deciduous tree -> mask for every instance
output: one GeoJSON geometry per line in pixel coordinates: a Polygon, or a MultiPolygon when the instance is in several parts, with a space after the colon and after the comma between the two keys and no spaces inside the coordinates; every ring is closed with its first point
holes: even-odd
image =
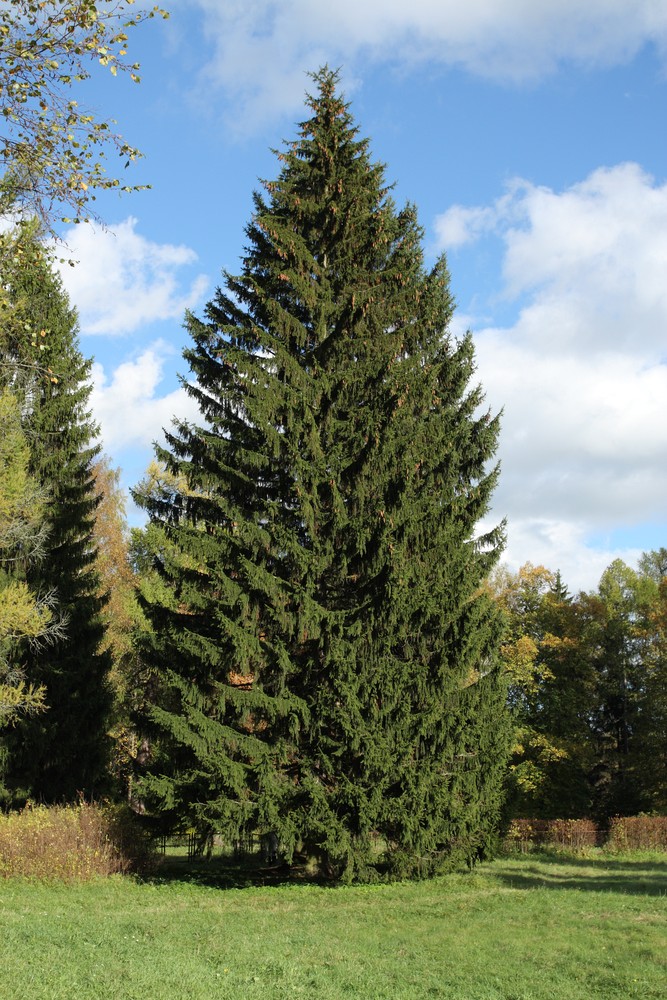
{"type": "Polygon", "coordinates": [[[0,160],[4,164],[13,194],[52,233],[62,211],[74,222],[97,216],[94,210],[95,193],[110,189],[134,190],[139,186],[125,183],[115,170],[107,171],[106,152],[114,152],[125,166],[142,154],[114,131],[113,122],[99,118],[77,100],[77,85],[88,78],[96,68],[105,67],[114,75],[127,72],[137,83],[139,66],[127,59],[128,32],[147,19],[167,14],[159,8],[134,9],[134,0],[14,0],[0,4],[0,160]]]}
{"type": "Polygon", "coordinates": [[[507,627],[501,651],[510,682],[510,703],[517,728],[516,740],[510,765],[510,795],[508,805],[514,815],[549,818],[587,816],[591,809],[590,773],[595,758],[590,726],[591,717],[597,706],[597,679],[592,660],[590,626],[584,598],[571,598],[558,573],[527,563],[515,575],[504,571],[494,576],[490,585],[507,617],[507,627]]]}

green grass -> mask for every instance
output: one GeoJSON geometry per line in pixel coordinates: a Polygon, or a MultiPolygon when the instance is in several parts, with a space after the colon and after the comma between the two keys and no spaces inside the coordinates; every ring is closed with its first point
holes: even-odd
{"type": "Polygon", "coordinates": [[[449,1000],[585,1000],[592,998],[667,997],[667,856],[661,855],[597,856],[583,858],[534,855],[495,861],[470,874],[449,876],[429,882],[371,887],[325,888],[306,884],[225,889],[195,881],[159,880],[143,883],[119,875],[84,884],[47,884],[13,880],[0,883],[0,996],[5,1000],[168,1000],[223,998],[250,1000],[362,998],[392,1000],[439,997],[449,1000]]]}

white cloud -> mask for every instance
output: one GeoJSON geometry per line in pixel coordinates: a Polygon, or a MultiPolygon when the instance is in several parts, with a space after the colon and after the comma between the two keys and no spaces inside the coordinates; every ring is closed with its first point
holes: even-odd
{"type": "Polygon", "coordinates": [[[195,404],[182,387],[160,395],[159,390],[167,358],[173,354],[173,350],[159,340],[135,358],[125,361],[108,374],[99,362],[94,363],[92,372],[93,386],[91,405],[94,417],[100,424],[103,449],[114,454],[133,447],[151,448],[153,442],[162,440],[162,428],[169,429],[174,415],[181,419],[197,419],[199,412],[195,404]]]}
{"type": "Polygon", "coordinates": [[[181,319],[186,309],[194,308],[201,300],[208,284],[207,278],[201,274],[183,283],[179,275],[197,262],[197,254],[187,246],[155,243],[136,232],[137,219],[130,217],[123,222],[102,231],[86,224],[67,231],[64,238],[76,266],[60,265],[63,282],[72,302],[78,309],[82,331],[87,334],[128,334],[148,323],[173,318],[181,319]]]}
{"type": "Polygon", "coordinates": [[[479,374],[491,405],[504,405],[502,448],[504,474],[499,494],[510,503],[513,513],[520,516],[584,518],[607,526],[627,518],[638,521],[658,516],[667,495],[667,430],[664,419],[667,390],[667,365],[644,366],[639,358],[626,355],[584,358],[541,354],[511,342],[513,331],[481,331],[476,337],[479,374]]]}
{"type": "Polygon", "coordinates": [[[505,275],[510,293],[516,296],[537,287],[541,304],[568,303],[572,336],[580,343],[596,346],[603,331],[607,347],[633,346],[639,336],[643,351],[665,348],[663,321],[667,313],[667,184],[657,188],[636,164],[626,164],[610,169],[595,170],[584,182],[559,195],[547,189],[529,186],[519,195],[529,228],[515,227],[508,231],[505,275]],[[638,332],[633,323],[641,318],[643,330],[638,332]]]}
{"type": "Polygon", "coordinates": [[[434,225],[437,240],[441,246],[450,249],[455,249],[474,242],[481,236],[495,229],[498,221],[498,212],[492,207],[475,207],[471,208],[455,205],[437,218],[434,225]]]}
{"type": "Polygon", "coordinates": [[[543,565],[555,572],[560,569],[563,580],[571,593],[595,589],[604,571],[614,559],[620,558],[629,565],[635,565],[641,553],[641,549],[633,548],[591,547],[586,544],[587,525],[583,523],[535,518],[512,520],[503,562],[515,570],[528,561],[536,565],[543,565]]]}
{"type": "Polygon", "coordinates": [[[631,59],[642,46],[652,42],[667,50],[667,6],[659,0],[545,0],[469,0],[464,4],[454,0],[340,0],[334,4],[320,0],[257,0],[249,5],[245,0],[195,0],[204,13],[205,33],[214,52],[205,69],[206,86],[219,86],[233,98],[239,126],[248,129],[280,112],[292,112],[301,105],[305,72],[325,63],[343,65],[352,76],[370,61],[403,66],[421,62],[464,67],[468,72],[501,81],[516,82],[541,78],[565,62],[586,66],[612,65],[631,59]]]}
{"type": "Polygon", "coordinates": [[[635,164],[599,170],[562,193],[520,182],[492,206],[451,210],[438,219],[438,234],[457,247],[491,232],[502,239],[504,295],[520,307],[516,322],[510,328],[485,327],[476,334],[479,375],[492,409],[505,408],[500,453],[503,469],[494,507],[509,517],[508,559],[516,565],[527,560],[561,568],[568,583],[593,586],[601,570],[615,555],[633,559],[637,553],[587,550],[584,539],[609,533],[613,528],[663,520],[667,481],[667,282],[667,185],[659,186],[635,164]]]}

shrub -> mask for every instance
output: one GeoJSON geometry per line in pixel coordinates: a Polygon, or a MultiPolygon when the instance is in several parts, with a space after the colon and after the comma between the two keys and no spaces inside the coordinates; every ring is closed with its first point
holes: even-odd
{"type": "Polygon", "coordinates": [[[667,816],[640,815],[632,817],[615,817],[610,821],[608,829],[598,828],[590,819],[566,820],[514,819],[511,823],[504,842],[505,849],[527,852],[534,848],[549,847],[578,852],[594,846],[603,846],[608,849],[618,851],[649,850],[667,851],[667,816]]]}
{"type": "Polygon", "coordinates": [[[519,818],[512,821],[508,829],[504,843],[504,848],[508,850],[520,850],[523,854],[529,851],[535,846],[542,843],[542,830],[546,821],[519,818]]]}
{"type": "Polygon", "coordinates": [[[600,833],[595,823],[587,819],[557,819],[548,822],[547,843],[552,846],[576,851],[599,845],[600,840],[600,833]]]}
{"type": "Polygon", "coordinates": [[[0,816],[0,877],[20,876],[48,880],[86,880],[94,877],[127,872],[146,862],[150,854],[148,842],[128,809],[83,803],[69,806],[29,806],[21,811],[0,816]]]}
{"type": "Polygon", "coordinates": [[[611,820],[607,845],[612,849],[621,851],[630,850],[667,850],[667,816],[651,816],[642,814],[634,817],[615,817],[611,820]]]}
{"type": "Polygon", "coordinates": [[[529,819],[516,819],[511,822],[506,838],[505,847],[512,849],[518,849],[525,853],[535,847],[545,846],[573,851],[578,851],[600,844],[600,832],[594,823],[587,819],[559,819],[551,820],[529,819]]]}

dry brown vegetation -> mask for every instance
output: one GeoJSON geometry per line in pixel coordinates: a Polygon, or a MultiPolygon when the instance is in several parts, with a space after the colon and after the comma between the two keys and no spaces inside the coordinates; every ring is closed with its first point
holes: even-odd
{"type": "Polygon", "coordinates": [[[640,815],[632,817],[613,817],[608,827],[599,826],[589,819],[513,819],[507,834],[506,847],[529,851],[532,847],[546,847],[577,851],[593,847],[600,847],[617,851],[667,850],[667,816],[640,815]]]}
{"type": "Polygon", "coordinates": [[[0,816],[0,877],[26,877],[44,880],[85,880],[100,876],[129,872],[148,857],[148,844],[128,810],[82,803],[68,806],[28,806],[22,811],[0,816]]]}

